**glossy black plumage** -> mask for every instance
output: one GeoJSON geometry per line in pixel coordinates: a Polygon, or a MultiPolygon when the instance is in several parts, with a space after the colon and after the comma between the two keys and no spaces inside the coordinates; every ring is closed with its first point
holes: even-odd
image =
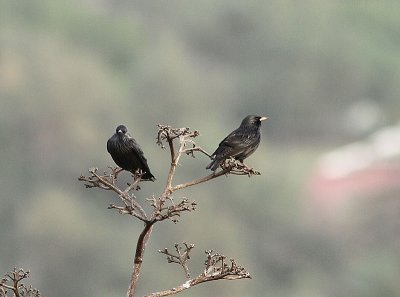
{"type": "Polygon", "coordinates": [[[253,153],[257,148],[260,142],[260,131],[261,121],[268,118],[254,115],[250,115],[243,119],[243,120],[238,128],[232,132],[224,139],[220,143],[218,147],[212,155],[214,157],[213,161],[205,168],[215,171],[219,166],[223,162],[228,158],[233,157],[241,162],[253,153]]]}
{"type": "Polygon", "coordinates": [[[147,161],[142,150],[139,145],[133,137],[131,137],[127,130],[126,126],[120,125],[116,128],[116,132],[107,142],[107,150],[117,165],[125,170],[135,173],[136,169],[141,169],[144,174],[141,179],[148,180],[155,180],[155,178],[150,171],[147,161]]]}

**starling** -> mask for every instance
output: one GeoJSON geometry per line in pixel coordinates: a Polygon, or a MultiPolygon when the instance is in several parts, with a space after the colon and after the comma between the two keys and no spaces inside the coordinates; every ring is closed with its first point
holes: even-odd
{"type": "Polygon", "coordinates": [[[213,161],[205,168],[215,171],[219,166],[222,163],[228,158],[233,157],[243,163],[243,160],[250,156],[257,148],[260,142],[260,131],[261,121],[265,120],[269,117],[263,117],[254,115],[250,115],[245,117],[238,128],[232,132],[220,143],[218,147],[212,155],[214,157],[213,161]]]}
{"type": "Polygon", "coordinates": [[[126,126],[120,125],[116,128],[116,132],[107,142],[107,150],[117,165],[123,169],[135,173],[138,168],[143,172],[142,179],[145,180],[150,180],[154,181],[155,178],[150,171],[147,161],[142,150],[139,145],[133,137],[131,137],[127,130],[126,126]]]}

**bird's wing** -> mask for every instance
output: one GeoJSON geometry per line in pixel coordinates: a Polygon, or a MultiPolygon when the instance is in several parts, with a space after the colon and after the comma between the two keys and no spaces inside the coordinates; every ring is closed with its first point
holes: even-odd
{"type": "Polygon", "coordinates": [[[127,139],[129,147],[138,157],[146,162],[147,162],[147,160],[144,156],[144,154],[140,146],[133,137],[129,136],[127,136],[127,139]]]}
{"type": "Polygon", "coordinates": [[[243,145],[248,145],[252,143],[254,139],[254,137],[253,133],[249,133],[248,131],[244,130],[240,130],[238,129],[229,134],[222,142],[226,144],[228,144],[232,146],[243,145]]]}
{"type": "Polygon", "coordinates": [[[249,134],[244,131],[237,129],[229,134],[227,137],[220,142],[219,146],[213,155],[214,155],[218,158],[223,159],[230,156],[234,156],[240,152],[254,141],[250,134],[249,134]]]}

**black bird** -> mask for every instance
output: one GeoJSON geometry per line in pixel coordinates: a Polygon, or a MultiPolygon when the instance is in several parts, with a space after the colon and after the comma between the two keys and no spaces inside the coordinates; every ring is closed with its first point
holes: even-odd
{"type": "Polygon", "coordinates": [[[235,130],[228,135],[225,139],[221,141],[218,147],[215,151],[211,156],[214,157],[213,161],[205,168],[214,171],[218,168],[220,164],[224,162],[228,158],[233,157],[243,163],[243,160],[250,156],[257,148],[260,142],[260,131],[261,121],[268,119],[268,117],[264,117],[253,115],[249,115],[243,119],[240,126],[235,130]]]}
{"type": "Polygon", "coordinates": [[[135,173],[136,169],[141,169],[144,173],[141,178],[145,180],[150,180],[154,181],[155,178],[150,171],[147,161],[142,150],[139,145],[134,138],[130,136],[127,129],[125,125],[120,125],[116,128],[116,132],[107,142],[107,150],[110,154],[117,165],[123,169],[135,173]]]}

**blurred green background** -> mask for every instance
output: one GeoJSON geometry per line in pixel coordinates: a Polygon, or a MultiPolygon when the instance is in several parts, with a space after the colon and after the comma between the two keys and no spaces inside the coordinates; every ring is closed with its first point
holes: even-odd
{"type": "MultiPolygon", "coordinates": [[[[112,193],[98,190],[86,190],[77,178],[93,165],[103,169],[114,163],[106,151],[106,142],[118,124],[126,124],[145,152],[157,181],[143,185],[138,197],[143,200],[162,191],[169,163],[168,154],[155,144],[157,122],[200,130],[198,144],[210,152],[248,114],[268,115],[271,119],[263,124],[261,146],[246,162],[263,174],[252,178],[234,176],[224,177],[176,194],[189,197],[199,202],[198,211],[183,216],[179,224],[166,222],[156,226],[146,252],[138,296],[172,287],[185,282],[180,267],[168,264],[156,250],[184,241],[196,244],[191,265],[192,275],[201,273],[205,249],[213,249],[235,259],[251,273],[253,280],[211,282],[184,292],[179,296],[278,296],[315,297],[320,296],[383,297],[400,296],[400,199],[400,181],[395,174],[399,167],[399,152],[388,158],[378,158],[362,171],[379,164],[390,165],[395,182],[377,190],[333,195],[320,181],[324,153],[356,141],[363,141],[381,128],[398,123],[400,111],[400,1],[149,1],[105,0],[5,0],[0,2],[0,187],[0,276],[16,265],[32,270],[32,275],[28,282],[39,288],[44,296],[125,296],[131,271],[136,239],[143,226],[140,222],[106,209],[108,204],[117,202],[112,193]],[[331,194],[329,200],[342,202],[332,210],[324,193],[331,194]]],[[[200,157],[182,159],[176,179],[183,182],[204,175],[208,159],[200,157]]],[[[361,179],[357,189],[371,183],[371,179],[361,179]]]]}

